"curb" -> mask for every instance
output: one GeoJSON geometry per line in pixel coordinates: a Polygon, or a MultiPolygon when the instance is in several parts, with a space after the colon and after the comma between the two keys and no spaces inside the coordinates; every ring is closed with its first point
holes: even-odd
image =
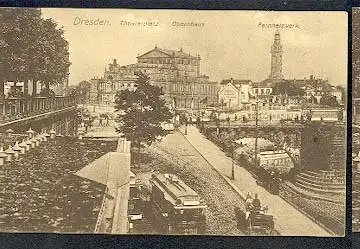
{"type": "MultiPolygon", "coordinates": [[[[228,183],[241,198],[244,202],[246,200],[246,196],[243,192],[239,190],[237,186],[233,183],[231,181],[228,177],[224,175],[210,162],[205,158],[202,154],[187,138],[179,128],[178,130],[179,132],[199,154],[217,173],[228,183]]],[[[281,229],[277,228],[278,229],[274,229],[274,233],[275,232],[279,235],[281,235],[281,232],[280,234],[281,229]]]]}

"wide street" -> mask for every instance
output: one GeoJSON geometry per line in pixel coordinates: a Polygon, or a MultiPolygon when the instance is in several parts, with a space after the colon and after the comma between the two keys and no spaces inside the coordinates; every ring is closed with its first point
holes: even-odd
{"type": "MultiPolygon", "coordinates": [[[[235,165],[235,180],[231,180],[231,183],[235,185],[238,190],[244,195],[248,192],[257,193],[263,205],[267,205],[269,207],[269,211],[275,218],[275,228],[281,235],[290,236],[331,236],[330,234],[292,206],[276,195],[271,194],[262,187],[258,186],[252,175],[242,167],[235,165]]],[[[219,172],[230,179],[231,175],[232,161],[229,157],[214,144],[202,135],[195,126],[188,126],[186,138],[199,153],[219,172]]],[[[182,134],[184,131],[184,127],[180,128],[182,134]]],[[[208,182],[212,182],[212,179],[208,178],[208,182]]]]}
{"type": "Polygon", "coordinates": [[[240,197],[212,167],[191,145],[178,131],[165,137],[162,142],[154,144],[145,150],[153,157],[151,168],[164,173],[172,173],[177,175],[187,184],[197,192],[205,201],[208,206],[206,213],[207,225],[207,229],[206,234],[213,235],[245,235],[242,231],[238,230],[235,218],[234,208],[237,207],[243,208],[244,203],[240,197]]]}
{"type": "MultiPolygon", "coordinates": [[[[271,194],[262,187],[257,185],[252,175],[242,167],[235,165],[235,180],[231,180],[231,174],[232,160],[214,144],[203,136],[195,126],[188,126],[187,131],[187,135],[184,135],[184,127],[167,136],[160,142],[155,143],[143,151],[152,159],[145,163],[150,168],[165,173],[172,173],[177,175],[204,198],[208,206],[207,217],[207,234],[238,235],[244,235],[243,231],[238,230],[236,225],[234,209],[237,206],[243,208],[244,202],[243,197],[249,192],[258,194],[262,204],[269,206],[269,213],[275,216],[275,230],[282,235],[289,236],[305,236],[309,235],[326,236],[330,236],[330,234],[292,206],[276,195],[271,194]]],[[[95,125],[85,136],[95,137],[99,134],[103,135],[104,131],[110,136],[115,135],[114,126],[100,127],[95,125]]]]}

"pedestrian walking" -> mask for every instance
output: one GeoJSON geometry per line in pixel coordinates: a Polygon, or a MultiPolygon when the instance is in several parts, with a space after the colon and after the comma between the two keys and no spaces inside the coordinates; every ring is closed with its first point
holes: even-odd
{"type": "Polygon", "coordinates": [[[109,126],[109,117],[106,113],[105,115],[106,122],[106,126],[109,126]]]}

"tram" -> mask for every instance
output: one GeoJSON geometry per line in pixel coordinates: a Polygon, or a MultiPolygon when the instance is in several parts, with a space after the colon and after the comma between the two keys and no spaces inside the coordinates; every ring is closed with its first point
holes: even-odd
{"type": "Polygon", "coordinates": [[[155,221],[162,232],[170,234],[184,234],[188,235],[197,234],[204,234],[206,227],[206,216],[205,212],[207,207],[200,198],[199,195],[175,175],[171,174],[153,174],[150,180],[151,189],[150,200],[153,211],[155,221]]]}

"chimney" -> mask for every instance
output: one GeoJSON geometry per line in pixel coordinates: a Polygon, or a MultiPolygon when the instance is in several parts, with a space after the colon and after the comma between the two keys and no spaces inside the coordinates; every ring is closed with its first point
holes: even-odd
{"type": "Polygon", "coordinates": [[[312,75],[310,75],[310,80],[313,80],[314,78],[314,76],[312,75]]]}
{"type": "Polygon", "coordinates": [[[113,59],[113,64],[116,65],[117,65],[117,60],[115,59],[113,59]]]}

